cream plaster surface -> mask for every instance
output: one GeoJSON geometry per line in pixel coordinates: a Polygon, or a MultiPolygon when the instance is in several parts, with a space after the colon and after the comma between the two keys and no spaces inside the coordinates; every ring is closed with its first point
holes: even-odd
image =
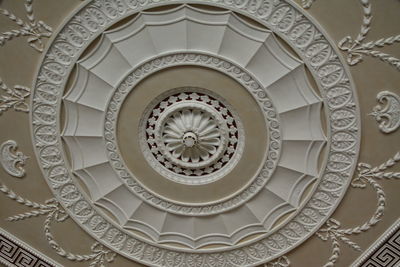
{"type": "MultiPolygon", "coordinates": [[[[371,57],[364,57],[364,61],[350,68],[356,85],[361,109],[362,131],[362,141],[360,161],[376,166],[384,162],[400,150],[400,129],[391,134],[384,134],[380,132],[373,117],[367,115],[376,104],[376,94],[384,89],[400,94],[400,78],[399,71],[385,63],[371,57]]],[[[0,116],[0,143],[10,139],[17,141],[20,150],[30,157],[25,168],[28,174],[22,178],[15,178],[10,176],[0,168],[0,181],[8,186],[20,195],[33,201],[43,202],[52,196],[36,162],[30,136],[29,119],[27,114],[10,110],[0,116]]],[[[317,0],[308,12],[323,26],[331,38],[337,42],[347,35],[354,36],[358,34],[362,17],[361,7],[358,0],[317,0]]],[[[32,87],[34,76],[39,65],[41,55],[27,45],[26,40],[24,37],[10,41],[0,48],[0,76],[6,84],[11,87],[16,84],[32,87]]],[[[71,262],[57,255],[48,245],[43,234],[43,217],[34,218],[18,222],[7,222],[5,218],[28,210],[24,207],[0,194],[0,226],[48,256],[66,266],[88,266],[88,263],[71,262]]],[[[369,218],[376,206],[375,193],[370,189],[356,189],[349,187],[348,192],[333,216],[341,222],[344,227],[359,225],[369,218]]],[[[399,34],[400,18],[400,0],[371,0],[373,16],[372,27],[367,39],[374,40],[384,37],[399,34]]],[[[386,193],[387,209],[381,222],[366,233],[352,237],[364,250],[369,246],[399,217],[400,189],[400,182],[395,180],[379,180],[386,193]]],[[[330,256],[331,251],[330,242],[323,242],[314,236],[286,255],[294,266],[321,267],[330,256]]],[[[63,223],[53,225],[52,231],[59,242],[66,250],[79,254],[89,253],[91,245],[94,241],[70,219],[63,223]]],[[[65,1],[57,0],[36,0],[34,4],[36,16],[53,27],[55,31],[65,18],[84,1],[72,0],[65,1]]],[[[342,252],[337,266],[349,266],[360,254],[342,244],[342,252]]],[[[18,16],[24,17],[23,1],[3,0],[0,4],[1,8],[11,10],[18,16]]],[[[118,256],[110,266],[142,266],[118,256]]],[[[400,44],[381,49],[398,58],[400,57],[400,44]]],[[[0,32],[12,29],[13,24],[4,17],[0,17],[0,32]]],[[[394,167],[392,171],[400,171],[400,165],[394,167]]]]}
{"type": "Polygon", "coordinates": [[[121,152],[129,168],[144,185],[163,196],[176,201],[185,203],[208,202],[214,202],[230,196],[253,180],[265,159],[267,144],[267,131],[265,121],[259,106],[250,94],[239,84],[223,74],[209,69],[185,66],[160,71],[145,79],[142,83],[135,87],[125,101],[120,113],[117,133],[121,152]],[[138,140],[139,121],[142,113],[151,100],[158,96],[164,91],[186,86],[205,88],[218,94],[234,107],[243,124],[245,131],[245,150],[238,165],[227,175],[215,182],[199,186],[188,186],[176,183],[162,177],[149,166],[140,151],[138,140]]]}

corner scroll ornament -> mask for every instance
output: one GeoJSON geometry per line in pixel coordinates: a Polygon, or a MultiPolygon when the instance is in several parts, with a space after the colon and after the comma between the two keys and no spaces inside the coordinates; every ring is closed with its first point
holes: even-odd
{"type": "Polygon", "coordinates": [[[9,198],[19,203],[20,204],[30,208],[30,210],[26,212],[9,217],[6,220],[14,222],[40,216],[46,216],[44,224],[44,233],[51,248],[54,249],[57,254],[71,261],[82,262],[90,262],[89,267],[105,267],[105,264],[113,262],[116,256],[116,253],[109,250],[96,241],[91,247],[91,253],[83,255],[78,254],[74,254],[65,250],[55,239],[51,232],[51,226],[53,222],[63,222],[69,218],[69,216],[60,204],[56,199],[48,199],[44,204],[33,202],[18,195],[5,185],[0,182],[0,192],[4,193],[9,198]]]}
{"type": "Polygon", "coordinates": [[[25,9],[28,22],[24,21],[9,11],[5,9],[0,8],[0,14],[6,17],[20,27],[19,29],[13,29],[13,30],[0,33],[0,46],[3,46],[6,42],[10,41],[15,38],[19,37],[24,36],[28,37],[27,41],[31,47],[39,52],[43,52],[44,48],[44,44],[42,40],[43,37],[49,38],[52,34],[52,28],[41,20],[38,21],[36,20],[33,8],[33,0],[25,0],[25,9]]]}
{"type": "Polygon", "coordinates": [[[387,171],[388,168],[392,167],[400,161],[400,152],[397,152],[393,158],[391,158],[377,167],[373,167],[369,164],[363,163],[359,163],[357,168],[358,176],[352,180],[351,186],[355,188],[365,188],[368,184],[374,190],[377,196],[377,206],[373,215],[364,223],[352,228],[342,228],[340,221],[333,218],[330,218],[326,223],[316,234],[321,240],[326,241],[330,240],[332,243],[332,252],[330,257],[324,267],[333,267],[338,260],[341,252],[340,243],[346,244],[355,250],[361,252],[362,248],[348,237],[349,236],[366,232],[378,223],[383,217],[386,206],[386,200],[385,193],[382,186],[375,179],[400,179],[400,172],[395,172],[387,171]]]}
{"type": "Polygon", "coordinates": [[[396,94],[389,91],[383,91],[377,94],[377,101],[382,104],[387,103],[385,107],[378,105],[373,108],[373,112],[369,114],[374,117],[379,124],[379,128],[382,132],[387,133],[391,133],[395,131],[399,128],[400,124],[400,97],[396,94]]]}
{"type": "Polygon", "coordinates": [[[25,156],[22,152],[18,151],[16,151],[17,149],[17,143],[13,140],[9,140],[1,144],[0,149],[0,162],[5,171],[12,176],[21,178],[25,175],[25,171],[23,167],[25,165],[26,161],[29,157],[25,156]]]}

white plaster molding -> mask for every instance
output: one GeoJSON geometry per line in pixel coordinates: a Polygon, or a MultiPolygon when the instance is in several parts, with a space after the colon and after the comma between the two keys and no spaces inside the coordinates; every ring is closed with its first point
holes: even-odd
{"type": "Polygon", "coordinates": [[[398,241],[396,244],[397,236],[396,240],[389,241],[388,239],[395,234],[399,235],[398,233],[400,229],[400,219],[397,219],[381,236],[377,238],[375,242],[369,247],[352,263],[351,267],[358,267],[377,266],[380,264],[385,264],[385,266],[396,266],[393,264],[400,263],[400,247],[398,241]]]}
{"type": "Polygon", "coordinates": [[[0,78],[0,87],[2,94],[0,94],[0,115],[1,115],[6,111],[12,108],[16,111],[27,112],[29,112],[29,107],[27,103],[25,102],[26,98],[28,98],[30,94],[30,88],[25,87],[20,85],[15,85],[13,89],[9,88],[0,78]]]}
{"type": "Polygon", "coordinates": [[[395,172],[387,171],[387,169],[392,167],[400,161],[400,152],[397,152],[393,157],[376,167],[372,167],[370,164],[364,163],[358,163],[358,174],[352,181],[351,185],[355,188],[364,188],[368,185],[372,187],[376,194],[377,202],[376,209],[369,219],[359,225],[348,228],[342,228],[341,224],[338,220],[331,218],[326,222],[325,227],[321,228],[316,234],[323,241],[332,241],[332,250],[331,255],[327,262],[324,266],[333,266],[340,259],[341,249],[340,244],[343,243],[355,250],[361,252],[362,248],[356,243],[349,238],[349,236],[355,235],[366,232],[380,222],[384,214],[387,203],[386,202],[386,196],[383,187],[375,180],[388,179],[400,179],[400,172],[395,172]]]}
{"type": "Polygon", "coordinates": [[[391,133],[397,130],[400,126],[400,96],[392,92],[388,91],[383,91],[377,94],[377,101],[382,104],[387,104],[383,107],[380,105],[375,106],[372,113],[369,115],[373,116],[379,125],[379,129],[384,133],[391,133]]]}
{"type": "Polygon", "coordinates": [[[0,162],[4,170],[9,174],[15,177],[22,178],[25,174],[24,166],[26,162],[26,161],[29,157],[25,156],[22,152],[18,151],[16,151],[17,147],[17,143],[13,140],[9,140],[4,142],[0,145],[0,162]]]}
{"type": "MultiPolygon", "coordinates": [[[[183,3],[183,1],[162,1],[108,0],[90,2],[77,13],[79,20],[75,16],[62,28],[60,33],[54,40],[42,64],[34,92],[32,114],[31,118],[36,152],[44,173],[56,196],[75,220],[94,237],[104,244],[127,257],[152,266],[208,266],[216,266],[216,262],[221,266],[255,266],[278,257],[298,245],[319,228],[335,209],[344,193],[355,166],[359,144],[359,119],[355,91],[350,81],[350,76],[330,44],[315,24],[288,2],[282,1],[238,1],[234,3],[229,1],[190,1],[194,3],[207,4],[229,9],[243,14],[258,21],[286,40],[290,46],[296,50],[307,65],[319,85],[326,107],[329,139],[335,137],[337,142],[329,142],[328,159],[324,164],[316,189],[308,200],[288,222],[283,224],[276,230],[255,240],[251,240],[237,246],[211,250],[206,253],[156,244],[139,236],[134,237],[112,221],[107,219],[77,188],[66,165],[59,137],[51,143],[35,133],[46,126],[51,131],[60,132],[57,112],[61,98],[60,93],[74,64],[85,47],[107,27],[119,20],[145,8],[160,6],[166,3],[183,3]],[[92,14],[97,14],[94,21],[92,14]]],[[[113,87],[118,81],[111,71],[103,79],[113,87]]],[[[130,63],[121,61],[117,69],[122,73],[129,73],[130,63]]],[[[85,67],[94,73],[101,70],[101,65],[93,66],[87,60],[85,67]]],[[[271,81],[261,79],[263,85],[270,85],[271,81]]],[[[255,70],[248,66],[249,71],[255,70]]],[[[295,65],[288,68],[295,69],[295,65]]],[[[259,76],[255,71],[254,75],[259,76]]]]}
{"type": "MultiPolygon", "coordinates": [[[[60,256],[72,261],[80,262],[85,261],[90,261],[89,266],[96,267],[104,267],[106,262],[111,263],[115,258],[117,254],[105,248],[100,243],[96,242],[91,246],[91,254],[76,254],[66,251],[56,240],[51,232],[51,226],[54,221],[59,222],[63,222],[70,217],[55,199],[49,199],[43,204],[37,203],[24,198],[14,192],[5,185],[0,183],[0,192],[4,193],[9,198],[19,203],[20,204],[30,208],[30,210],[26,212],[8,217],[7,220],[13,222],[28,219],[34,217],[46,215],[43,228],[46,240],[51,248],[60,256]]],[[[54,265],[48,265],[46,263],[36,259],[26,259],[24,253],[15,252],[13,244],[7,242],[3,243],[4,240],[1,239],[1,227],[0,229],[0,262],[2,262],[13,267],[16,266],[26,266],[20,264],[30,264],[29,266],[37,267],[48,266],[63,266],[58,264],[54,265]]],[[[35,254],[36,250],[28,250],[31,248],[27,245],[22,247],[37,256],[42,254],[35,254]]],[[[44,257],[39,257],[40,260],[47,259],[44,255],[44,257]]],[[[25,243],[16,243],[20,246],[25,243]]],[[[48,262],[52,263],[55,261],[50,261],[48,262]]]]}
{"type": "Polygon", "coordinates": [[[360,32],[354,40],[351,36],[347,36],[342,39],[338,44],[339,49],[347,53],[347,60],[348,64],[352,66],[357,64],[362,61],[364,55],[371,56],[379,59],[384,62],[385,62],[394,67],[398,70],[400,70],[400,59],[393,56],[377,50],[372,50],[377,48],[395,44],[395,43],[400,42],[400,34],[368,42],[364,42],[371,28],[372,16],[372,6],[369,0],[360,0],[360,4],[362,5],[363,13],[363,18],[361,27],[360,32]]]}
{"type": "Polygon", "coordinates": [[[25,10],[28,22],[24,21],[20,18],[16,16],[8,10],[0,8],[0,14],[6,17],[10,20],[14,22],[21,29],[13,29],[13,30],[0,33],[0,46],[3,46],[6,42],[10,41],[15,38],[19,37],[24,36],[28,37],[27,41],[30,46],[39,52],[43,52],[44,48],[44,44],[41,38],[49,38],[52,34],[52,28],[45,23],[41,20],[36,20],[33,8],[33,0],[25,0],[25,10]]]}
{"type": "Polygon", "coordinates": [[[158,97],[153,101],[144,113],[139,127],[141,147],[149,163],[162,175],[174,181],[187,184],[196,185],[213,182],[225,175],[236,165],[242,154],[244,143],[244,132],[242,124],[232,108],[224,99],[208,90],[187,87],[172,89],[158,97]],[[192,137],[194,151],[185,145],[185,137],[192,137]],[[173,140],[173,147],[169,150],[167,140],[173,140]],[[197,161],[189,160],[189,157],[197,157],[197,161]],[[185,152],[189,155],[185,162],[185,152]],[[181,149],[180,155],[176,152],[181,149]],[[175,141],[178,136],[178,142],[175,141]]]}
{"type": "Polygon", "coordinates": [[[62,267],[62,265],[51,259],[31,246],[21,240],[15,236],[11,234],[4,229],[0,228],[0,262],[6,266],[11,267],[20,266],[45,267],[62,267]]]}

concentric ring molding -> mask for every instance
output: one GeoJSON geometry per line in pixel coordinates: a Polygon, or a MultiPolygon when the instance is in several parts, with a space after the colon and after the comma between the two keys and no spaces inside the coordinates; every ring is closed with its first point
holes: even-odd
{"type": "Polygon", "coordinates": [[[325,170],[313,195],[302,208],[300,212],[278,230],[265,238],[243,243],[230,249],[221,249],[193,252],[150,245],[147,241],[128,237],[111,222],[106,222],[78,191],[71,174],[66,167],[60,137],[54,140],[51,133],[60,129],[56,117],[60,107],[60,99],[67,77],[83,49],[106,28],[122,18],[146,8],[175,3],[189,3],[181,1],[133,1],[112,0],[108,1],[95,1],[86,5],[68,21],[53,41],[43,60],[33,94],[32,101],[31,125],[36,152],[44,174],[55,195],[78,224],[105,245],[130,258],[151,266],[193,266],[194,264],[208,266],[228,266],[257,265],[279,256],[298,245],[318,229],[334,210],[340,201],[348,185],[356,163],[360,140],[360,125],[355,90],[350,80],[349,74],[339,57],[317,25],[299,11],[293,4],[282,1],[189,1],[193,3],[213,5],[233,10],[248,16],[263,24],[287,41],[300,55],[309,68],[320,88],[325,103],[329,126],[328,160],[324,165],[325,170]]]}
{"type": "MultiPolygon", "coordinates": [[[[197,52],[195,53],[178,53],[166,54],[149,60],[140,65],[124,79],[111,98],[107,111],[105,133],[106,139],[110,144],[107,148],[110,160],[116,172],[121,172],[125,174],[122,177],[126,184],[130,187],[145,201],[161,209],[178,214],[187,215],[209,215],[233,209],[258,193],[269,179],[277,164],[281,149],[280,138],[281,134],[280,127],[276,117],[277,112],[273,104],[268,97],[264,93],[261,97],[257,96],[262,93],[261,86],[252,75],[247,72],[233,63],[216,56],[212,56],[197,52]],[[125,98],[132,88],[143,79],[155,72],[174,66],[182,66],[188,65],[201,66],[220,71],[230,77],[242,84],[247,90],[253,94],[260,106],[264,111],[264,118],[269,129],[269,142],[268,154],[258,176],[244,189],[239,191],[233,195],[215,203],[207,203],[195,205],[190,205],[183,203],[179,203],[166,199],[159,195],[156,195],[148,191],[133,178],[120,155],[116,141],[116,118],[119,110],[125,98]],[[157,61],[160,64],[153,64],[157,61]],[[266,115],[273,114],[273,116],[266,115]]],[[[242,153],[240,146],[238,153],[242,153]]]]}

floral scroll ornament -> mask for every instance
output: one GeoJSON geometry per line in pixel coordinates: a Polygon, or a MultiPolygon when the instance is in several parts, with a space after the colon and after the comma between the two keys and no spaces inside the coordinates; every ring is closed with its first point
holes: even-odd
{"type": "Polygon", "coordinates": [[[6,172],[12,176],[21,178],[25,175],[25,171],[23,167],[25,165],[26,161],[29,157],[25,156],[22,152],[18,151],[16,151],[17,147],[17,143],[13,140],[8,140],[0,145],[0,162],[6,172]]]}
{"type": "Polygon", "coordinates": [[[373,112],[369,114],[374,117],[379,124],[379,128],[382,132],[387,133],[391,133],[395,131],[399,128],[400,124],[400,98],[397,94],[387,91],[383,91],[377,94],[377,101],[382,104],[387,103],[385,107],[378,105],[373,108],[373,112]]]}
{"type": "Polygon", "coordinates": [[[0,46],[3,46],[6,42],[10,41],[15,38],[19,37],[24,36],[28,37],[27,41],[31,47],[38,51],[38,52],[42,52],[44,48],[44,44],[41,38],[49,38],[52,34],[52,28],[41,20],[37,21],[34,12],[32,4],[33,4],[33,0],[25,0],[25,9],[28,22],[24,21],[9,11],[5,9],[0,8],[0,14],[6,17],[17,25],[20,29],[13,29],[13,30],[0,33],[0,46]]]}
{"type": "Polygon", "coordinates": [[[28,98],[30,94],[30,88],[18,85],[15,85],[13,89],[9,88],[0,78],[0,115],[4,112],[11,108],[15,110],[16,111],[25,112],[29,112],[29,107],[27,103],[25,102],[26,98],[28,98]]]}
{"type": "Polygon", "coordinates": [[[44,233],[49,244],[55,251],[59,255],[71,261],[82,262],[90,262],[88,267],[104,267],[106,263],[110,263],[114,261],[117,254],[109,250],[96,241],[91,247],[91,253],[83,255],[68,252],[58,244],[51,232],[51,226],[53,222],[63,222],[70,217],[65,211],[57,200],[53,199],[49,199],[43,204],[33,202],[18,195],[0,182],[0,191],[4,193],[9,198],[25,206],[30,208],[30,210],[26,212],[12,216],[7,218],[8,221],[14,222],[40,216],[46,216],[44,224],[44,233]]]}
{"type": "Polygon", "coordinates": [[[363,20],[360,32],[354,40],[349,36],[344,37],[338,44],[339,48],[347,53],[347,62],[351,65],[355,65],[363,60],[363,56],[366,55],[378,58],[394,67],[398,70],[400,70],[400,60],[390,55],[377,50],[373,50],[374,48],[388,46],[386,45],[391,45],[397,42],[400,42],[400,35],[391,36],[386,38],[382,38],[378,40],[369,42],[363,43],[367,36],[371,28],[372,17],[370,0],[360,0],[363,10],[363,20]]]}
{"type": "Polygon", "coordinates": [[[400,161],[400,152],[397,152],[394,157],[388,160],[377,167],[373,167],[369,164],[363,163],[359,163],[357,168],[358,176],[354,178],[351,184],[353,188],[364,188],[368,185],[372,187],[376,193],[377,197],[377,206],[373,215],[364,223],[352,228],[342,228],[341,223],[337,220],[332,218],[327,221],[324,227],[319,230],[316,234],[321,240],[326,241],[330,240],[332,243],[332,252],[330,257],[324,267],[331,267],[338,261],[341,252],[340,243],[346,244],[357,251],[362,251],[361,247],[350,239],[347,237],[355,234],[359,234],[367,231],[379,222],[383,217],[386,205],[386,200],[385,193],[382,186],[375,180],[380,179],[400,179],[400,172],[395,172],[387,171],[387,169],[393,166],[400,161]]]}

